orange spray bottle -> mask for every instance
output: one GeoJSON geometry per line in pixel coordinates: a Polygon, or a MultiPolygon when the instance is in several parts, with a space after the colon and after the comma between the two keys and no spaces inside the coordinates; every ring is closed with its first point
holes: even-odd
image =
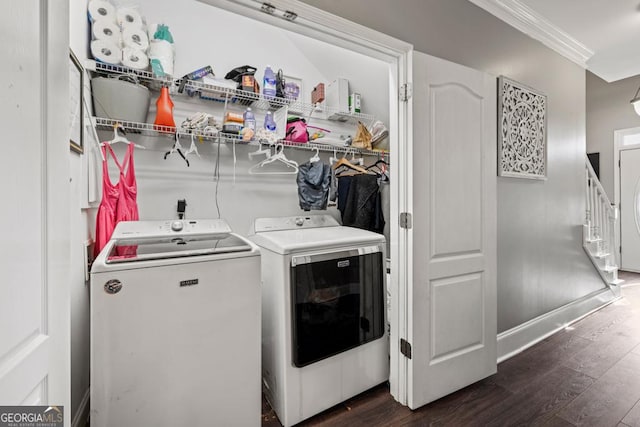
{"type": "Polygon", "coordinates": [[[167,86],[163,86],[161,90],[160,95],[156,102],[157,109],[154,124],[163,126],[176,127],[175,122],[173,116],[173,107],[174,105],[169,95],[169,90],[167,86]]]}

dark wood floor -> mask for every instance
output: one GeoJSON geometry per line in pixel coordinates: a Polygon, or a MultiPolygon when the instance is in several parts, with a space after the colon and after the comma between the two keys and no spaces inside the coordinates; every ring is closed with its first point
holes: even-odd
{"type": "MultiPolygon", "coordinates": [[[[330,409],[300,424],[300,426],[507,426],[531,425],[541,426],[640,426],[640,275],[621,272],[620,277],[626,280],[622,299],[598,311],[499,365],[497,374],[414,411],[395,402],[389,393],[388,385],[379,386],[330,409]]],[[[263,405],[263,427],[281,426],[266,401],[263,405]]]]}

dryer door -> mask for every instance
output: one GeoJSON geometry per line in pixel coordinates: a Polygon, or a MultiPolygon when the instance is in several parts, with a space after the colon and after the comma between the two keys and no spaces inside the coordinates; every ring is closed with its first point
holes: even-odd
{"type": "Polygon", "coordinates": [[[384,333],[384,303],[385,291],[384,287],[383,250],[381,246],[374,246],[345,251],[292,257],[291,273],[292,331],[292,359],[295,367],[302,367],[382,337],[384,333]]]}

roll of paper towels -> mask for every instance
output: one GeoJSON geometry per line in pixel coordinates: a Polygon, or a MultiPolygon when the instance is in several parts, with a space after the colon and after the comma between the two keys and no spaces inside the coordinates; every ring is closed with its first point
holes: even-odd
{"type": "Polygon", "coordinates": [[[102,20],[107,21],[113,23],[117,23],[116,18],[117,17],[115,7],[109,2],[105,0],[90,0],[88,6],[88,10],[89,18],[91,22],[102,20]]]}
{"type": "Polygon", "coordinates": [[[95,40],[91,42],[91,51],[93,55],[96,60],[104,63],[116,65],[120,64],[122,59],[122,50],[114,43],[108,40],[95,40]]]}
{"type": "Polygon", "coordinates": [[[118,46],[121,46],[121,32],[118,26],[114,23],[102,19],[92,22],[92,34],[94,40],[107,40],[112,42],[118,46]]]}
{"type": "Polygon", "coordinates": [[[117,22],[123,30],[127,28],[136,28],[140,29],[144,28],[144,23],[141,16],[138,11],[134,8],[121,8],[116,11],[117,18],[117,22]]]}
{"type": "Polygon", "coordinates": [[[149,59],[158,61],[162,68],[164,73],[169,75],[173,75],[174,63],[174,48],[172,44],[165,40],[153,40],[150,42],[149,55],[149,59]]]}
{"type": "Polygon", "coordinates": [[[149,41],[147,35],[145,31],[141,29],[130,27],[128,27],[123,30],[122,34],[123,42],[124,47],[138,49],[144,52],[148,49],[149,45],[149,41]]]}
{"type": "Polygon", "coordinates": [[[123,55],[122,64],[127,67],[139,70],[144,70],[148,68],[149,63],[149,59],[145,53],[141,50],[132,48],[125,48],[123,51],[123,55]]]}
{"type": "Polygon", "coordinates": [[[149,41],[154,40],[154,36],[157,30],[158,24],[156,23],[152,23],[147,25],[147,32],[149,41]]]}

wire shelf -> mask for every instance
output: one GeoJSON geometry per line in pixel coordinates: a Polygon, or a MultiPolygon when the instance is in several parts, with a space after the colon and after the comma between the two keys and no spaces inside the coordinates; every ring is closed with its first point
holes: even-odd
{"type": "Polygon", "coordinates": [[[217,131],[212,131],[204,129],[187,129],[179,127],[174,127],[144,123],[119,120],[100,117],[94,117],[96,125],[99,129],[111,129],[120,124],[126,131],[147,136],[160,136],[164,135],[174,137],[177,131],[178,136],[194,136],[209,140],[217,140],[221,139],[228,140],[242,140],[241,135],[230,134],[217,131]]]}
{"type": "Polygon", "coordinates": [[[104,74],[123,75],[134,75],[141,80],[147,83],[153,88],[158,88],[164,85],[177,89],[182,85],[190,90],[205,94],[204,99],[213,99],[217,101],[229,101],[262,110],[274,110],[287,106],[291,114],[306,116],[316,113],[326,114],[326,119],[340,122],[355,121],[360,121],[370,124],[376,119],[373,115],[361,113],[352,113],[342,112],[323,105],[306,104],[295,100],[284,98],[270,97],[255,93],[218,85],[204,83],[198,80],[186,80],[179,78],[159,77],[148,71],[138,70],[122,66],[88,60],[85,65],[88,70],[104,74]]]}
{"type": "MultiPolygon", "coordinates": [[[[98,128],[103,130],[112,129],[118,124],[122,126],[126,131],[147,136],[163,136],[174,137],[177,131],[178,136],[189,136],[193,135],[197,137],[215,142],[238,142],[246,144],[257,145],[257,140],[250,143],[243,141],[240,135],[196,129],[185,129],[178,127],[171,127],[152,124],[127,121],[98,117],[93,117],[98,128]]],[[[386,150],[369,150],[361,149],[350,146],[335,146],[330,144],[314,143],[297,143],[284,140],[277,141],[287,147],[305,150],[316,150],[324,152],[351,153],[365,155],[383,157],[389,157],[389,152],[386,150]]]]}

